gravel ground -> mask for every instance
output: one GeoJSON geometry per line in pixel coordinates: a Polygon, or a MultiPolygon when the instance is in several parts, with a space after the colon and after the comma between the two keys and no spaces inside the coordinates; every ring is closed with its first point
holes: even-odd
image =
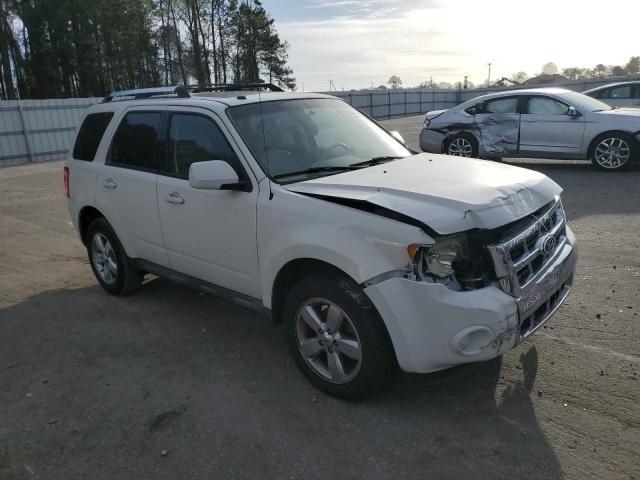
{"type": "MultiPolygon", "coordinates": [[[[289,359],[280,327],[238,307],[157,278],[129,297],[113,298],[101,291],[92,275],[83,248],[71,228],[62,193],[62,166],[60,162],[0,169],[0,479],[268,479],[363,478],[586,479],[640,478],[640,171],[602,174],[584,163],[537,162],[523,164],[551,176],[565,188],[564,202],[579,243],[577,282],[570,298],[544,330],[500,359],[428,375],[403,375],[392,391],[358,403],[339,401],[314,390],[289,359]]],[[[415,145],[421,117],[387,122],[415,145]]]]}

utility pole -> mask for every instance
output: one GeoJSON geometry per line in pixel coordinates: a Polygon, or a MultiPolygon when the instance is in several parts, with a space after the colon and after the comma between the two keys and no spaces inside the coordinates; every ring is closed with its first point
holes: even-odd
{"type": "Polygon", "coordinates": [[[468,77],[466,74],[464,77],[464,89],[466,90],[468,87],[468,77]]]}
{"type": "Polygon", "coordinates": [[[489,87],[491,82],[491,69],[492,63],[490,62],[486,65],[488,65],[488,72],[487,87],[489,87]]]}

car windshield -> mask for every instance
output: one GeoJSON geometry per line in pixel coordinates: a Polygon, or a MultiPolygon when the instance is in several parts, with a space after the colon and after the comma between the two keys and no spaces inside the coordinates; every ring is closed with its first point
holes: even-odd
{"type": "Polygon", "coordinates": [[[581,93],[573,92],[565,92],[560,96],[571,104],[581,109],[586,110],[592,112],[611,110],[612,108],[611,106],[601,101],[588,96],[581,93]]]}
{"type": "Polygon", "coordinates": [[[362,168],[386,161],[411,156],[411,152],[382,128],[345,102],[337,99],[297,99],[248,104],[228,109],[229,116],[253,154],[267,174],[274,180],[284,183],[296,182],[358,168],[362,168]]]}

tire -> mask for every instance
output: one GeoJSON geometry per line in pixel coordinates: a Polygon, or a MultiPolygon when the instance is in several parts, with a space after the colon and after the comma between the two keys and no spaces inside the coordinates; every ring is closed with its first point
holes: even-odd
{"type": "Polygon", "coordinates": [[[87,233],[87,251],[92,270],[96,278],[104,290],[113,295],[124,295],[136,289],[142,284],[143,274],[137,270],[125,252],[117,236],[108,222],[103,218],[98,218],[90,223],[87,233]]]}
{"type": "Polygon", "coordinates": [[[638,157],[640,149],[637,142],[632,136],[622,133],[613,132],[600,135],[593,141],[592,145],[590,158],[591,162],[596,168],[606,171],[621,171],[627,169],[638,157]]]}
{"type": "Polygon", "coordinates": [[[309,275],[303,278],[292,288],[286,299],[283,312],[287,342],[296,364],[304,374],[316,387],[332,396],[353,400],[372,394],[392,384],[398,370],[395,354],[386,329],[374,306],[354,280],[332,272],[309,275]]]}
{"type": "Polygon", "coordinates": [[[459,133],[450,138],[446,143],[445,154],[455,156],[478,158],[479,152],[477,139],[472,135],[468,133],[459,133]]]}

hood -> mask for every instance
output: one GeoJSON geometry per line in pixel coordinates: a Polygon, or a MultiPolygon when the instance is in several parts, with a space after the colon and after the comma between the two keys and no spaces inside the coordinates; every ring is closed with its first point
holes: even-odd
{"type": "MultiPolygon", "coordinates": [[[[632,117],[636,119],[640,120],[640,108],[635,108],[629,107],[631,108],[618,108],[611,110],[607,110],[594,113],[597,113],[603,115],[612,115],[617,117],[620,116],[632,117]]],[[[639,126],[640,128],[640,123],[639,126]]]]}
{"type": "Polygon", "coordinates": [[[475,228],[488,229],[496,228],[519,219],[535,211],[551,201],[562,192],[561,187],[544,175],[535,171],[482,160],[425,153],[375,166],[283,186],[287,190],[305,194],[366,202],[398,213],[416,220],[442,235],[460,232],[475,228]]]}
{"type": "Polygon", "coordinates": [[[448,111],[445,109],[443,110],[438,110],[427,112],[425,116],[426,119],[433,119],[445,112],[448,111]]]}

